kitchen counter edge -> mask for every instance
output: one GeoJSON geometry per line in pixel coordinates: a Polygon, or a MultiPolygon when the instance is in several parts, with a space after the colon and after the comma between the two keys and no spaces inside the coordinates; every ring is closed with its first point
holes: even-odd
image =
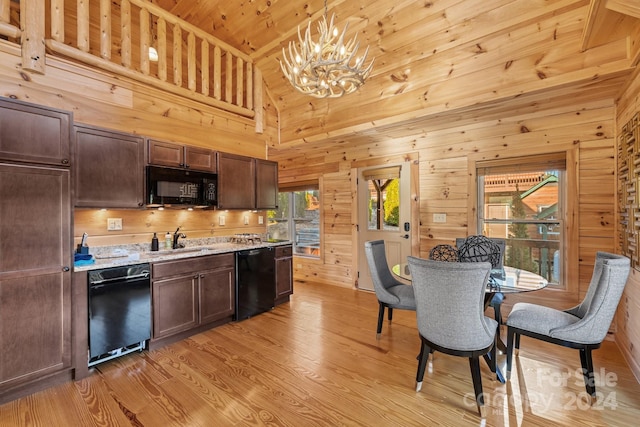
{"type": "Polygon", "coordinates": [[[226,243],[222,243],[198,247],[192,247],[184,248],[168,251],[168,250],[156,252],[150,251],[118,258],[96,259],[94,264],[86,265],[74,266],[73,271],[78,272],[121,266],[142,264],[204,256],[262,248],[292,245],[292,241],[273,242],[265,242],[253,244],[226,243]]]}

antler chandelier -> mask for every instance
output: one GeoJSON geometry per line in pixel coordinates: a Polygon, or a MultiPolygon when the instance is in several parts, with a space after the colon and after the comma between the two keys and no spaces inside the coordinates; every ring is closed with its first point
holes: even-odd
{"type": "Polygon", "coordinates": [[[334,24],[335,13],[327,25],[327,0],[324,4],[324,16],[318,24],[319,40],[315,43],[311,37],[311,22],[309,22],[303,38],[298,27],[298,35],[299,43],[289,42],[288,55],[284,47],[282,50],[284,62],[280,61],[281,69],[294,88],[305,94],[320,98],[333,98],[354,92],[362,85],[371,72],[374,60],[364,67],[369,48],[367,47],[362,57],[356,57],[359,44],[355,37],[347,42],[344,41],[348,23],[340,35],[334,24]]]}

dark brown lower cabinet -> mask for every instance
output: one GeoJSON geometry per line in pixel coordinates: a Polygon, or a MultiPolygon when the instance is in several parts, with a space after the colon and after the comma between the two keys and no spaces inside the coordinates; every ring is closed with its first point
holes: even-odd
{"type": "Polygon", "coordinates": [[[233,253],[198,257],[181,260],[154,263],[152,268],[153,332],[152,340],[161,339],[185,332],[198,330],[203,326],[232,317],[234,311],[235,291],[235,259],[233,253]]]}
{"type": "Polygon", "coordinates": [[[289,297],[293,292],[293,282],[292,259],[292,248],[291,244],[286,246],[280,246],[275,248],[275,258],[276,296],[275,303],[276,305],[284,302],[289,301],[289,297]]]}
{"type": "Polygon", "coordinates": [[[0,404],[20,395],[22,390],[32,387],[29,391],[39,388],[38,384],[53,384],[57,378],[71,379],[71,285],[70,178],[68,170],[38,166],[0,164],[0,243],[0,404]]]}
{"type": "Polygon", "coordinates": [[[154,281],[152,286],[153,304],[153,338],[161,338],[196,327],[198,323],[198,317],[197,310],[198,306],[197,291],[198,280],[196,271],[192,274],[154,281]]]}

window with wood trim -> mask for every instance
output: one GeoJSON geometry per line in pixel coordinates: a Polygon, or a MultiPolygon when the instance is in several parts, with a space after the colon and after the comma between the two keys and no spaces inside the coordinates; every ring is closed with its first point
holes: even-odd
{"type": "Polygon", "coordinates": [[[478,206],[477,215],[478,233],[491,237],[506,239],[505,265],[531,271],[546,278],[550,284],[561,285],[562,279],[562,250],[564,243],[563,208],[564,204],[566,159],[564,153],[554,153],[547,155],[480,162],[476,163],[478,187],[478,206]]]}
{"type": "Polygon", "coordinates": [[[268,219],[267,232],[271,238],[291,240],[293,244],[293,251],[295,255],[319,258],[321,249],[320,240],[320,193],[318,183],[300,183],[280,188],[277,210],[268,211],[268,219]]]}
{"type": "Polygon", "coordinates": [[[369,170],[365,171],[363,178],[367,181],[368,189],[368,220],[367,224],[368,230],[386,230],[388,231],[399,230],[400,186],[400,166],[395,166],[369,170]]]}

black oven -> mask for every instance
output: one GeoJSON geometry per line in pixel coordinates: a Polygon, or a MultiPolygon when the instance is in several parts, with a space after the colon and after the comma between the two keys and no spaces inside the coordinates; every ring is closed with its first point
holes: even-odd
{"type": "Polygon", "coordinates": [[[211,173],[152,166],[146,166],[146,200],[145,204],[149,207],[183,205],[206,208],[217,206],[217,175],[211,173]]]}

